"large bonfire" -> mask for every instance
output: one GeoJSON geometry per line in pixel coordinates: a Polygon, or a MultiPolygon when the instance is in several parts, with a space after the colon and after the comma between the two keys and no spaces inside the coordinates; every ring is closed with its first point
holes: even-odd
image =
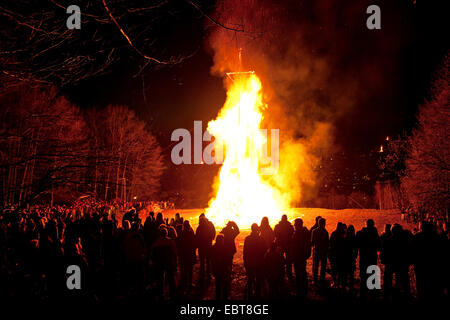
{"type": "Polygon", "coordinates": [[[208,131],[215,137],[216,143],[224,151],[224,160],[218,176],[215,182],[215,195],[211,200],[206,211],[207,216],[218,226],[222,226],[233,219],[241,227],[247,228],[254,222],[258,222],[266,215],[271,221],[278,220],[282,214],[289,210],[289,196],[274,186],[274,176],[277,172],[273,163],[271,172],[268,176],[264,171],[267,167],[267,145],[276,141],[268,141],[267,135],[261,129],[263,113],[268,107],[263,103],[261,81],[255,73],[251,72],[233,74],[227,94],[227,99],[217,118],[208,124],[208,131]]]}

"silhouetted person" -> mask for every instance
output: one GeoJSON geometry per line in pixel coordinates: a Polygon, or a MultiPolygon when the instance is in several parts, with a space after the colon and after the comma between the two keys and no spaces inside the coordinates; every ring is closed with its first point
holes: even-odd
{"type": "Polygon", "coordinates": [[[145,273],[145,242],[141,234],[138,232],[139,226],[135,221],[130,225],[130,230],[124,236],[121,246],[121,250],[124,261],[123,276],[127,290],[131,290],[132,293],[137,293],[143,289],[145,273]]]}
{"type": "Polygon", "coordinates": [[[131,226],[132,221],[133,223],[134,221],[135,210],[136,209],[132,208],[125,213],[122,218],[122,224],[123,226],[125,221],[129,221],[131,226]]]}
{"type": "Polygon", "coordinates": [[[280,288],[283,280],[285,260],[282,254],[279,250],[277,245],[274,241],[265,255],[264,260],[264,267],[266,276],[268,281],[269,289],[269,296],[270,300],[276,300],[280,299],[280,288]]]}
{"type": "Polygon", "coordinates": [[[175,224],[179,225],[183,225],[184,220],[183,219],[180,215],[180,213],[176,213],[175,216],[175,224]]]}
{"type": "Polygon", "coordinates": [[[291,223],[287,220],[287,215],[283,215],[280,222],[275,226],[274,230],[275,236],[275,240],[277,244],[280,248],[282,253],[285,258],[286,266],[286,273],[289,278],[292,278],[292,259],[290,255],[289,249],[293,233],[294,233],[294,229],[291,223]]]}
{"type": "Polygon", "coordinates": [[[176,231],[175,227],[171,226],[167,226],[168,234],[168,238],[173,239],[171,240],[176,240],[178,236],[176,231]]]}
{"type": "Polygon", "coordinates": [[[445,272],[445,270],[450,270],[450,243],[448,226],[448,222],[444,222],[442,226],[442,231],[439,235],[442,244],[441,247],[442,266],[443,274],[443,282],[442,280],[444,290],[446,291],[448,297],[450,294],[450,274],[449,272],[445,272]]]}
{"type": "Polygon", "coordinates": [[[158,237],[158,228],[155,221],[151,215],[149,215],[146,219],[144,223],[143,229],[143,233],[147,248],[150,248],[151,246],[158,237]]]}
{"type": "Polygon", "coordinates": [[[146,255],[145,260],[146,262],[150,261],[150,250],[153,244],[157,239],[159,235],[158,227],[157,226],[154,217],[154,213],[150,212],[146,219],[144,223],[143,230],[143,235],[145,243],[146,251],[146,255]]]}
{"type": "Polygon", "coordinates": [[[229,267],[228,262],[233,254],[229,246],[225,245],[225,239],[223,234],[217,235],[215,244],[213,245],[211,249],[212,271],[215,279],[216,293],[216,300],[224,300],[228,299],[229,289],[229,279],[231,276],[231,271],[229,267]]]}
{"type": "Polygon", "coordinates": [[[385,278],[384,287],[388,294],[390,293],[392,286],[392,274],[395,274],[395,285],[398,291],[402,291],[404,295],[409,296],[410,292],[409,266],[410,264],[410,244],[409,233],[402,228],[399,224],[395,224],[392,228],[392,237],[386,242],[385,249],[389,256],[388,266],[390,270],[389,275],[385,278]]]}
{"type": "MultiPolygon", "coordinates": [[[[105,217],[102,223],[102,251],[104,263],[104,274],[101,278],[101,289],[106,296],[110,297],[114,297],[115,277],[118,265],[117,260],[117,243],[116,234],[114,234],[118,231],[114,229],[114,222],[105,217]]],[[[146,255],[146,261],[148,261],[148,255],[146,255]]],[[[143,266],[146,267],[147,265],[143,266]]]]}
{"type": "Polygon", "coordinates": [[[378,232],[372,219],[368,219],[366,222],[366,227],[363,227],[356,235],[357,245],[359,253],[359,259],[360,277],[361,281],[360,285],[361,297],[367,292],[367,280],[368,276],[367,272],[367,268],[372,265],[377,265],[378,259],[378,252],[380,249],[380,240],[378,232]]]}
{"type": "Polygon", "coordinates": [[[224,241],[226,246],[230,249],[233,254],[233,256],[236,252],[235,238],[239,235],[240,231],[238,226],[237,225],[234,221],[229,221],[225,227],[223,228],[221,232],[224,236],[224,241]]]}
{"type": "Polygon", "coordinates": [[[175,276],[177,265],[177,255],[175,241],[169,238],[167,228],[162,224],[159,229],[159,238],[156,240],[151,249],[151,261],[154,265],[154,270],[157,283],[157,295],[159,299],[163,299],[165,283],[167,285],[168,283],[171,297],[175,296],[175,276]]]}
{"type": "MultiPolygon", "coordinates": [[[[315,229],[317,229],[319,226],[319,221],[322,217],[320,216],[316,216],[315,220],[315,224],[311,227],[310,232],[311,236],[315,229]]],[[[315,260],[315,255],[313,250],[313,264],[312,269],[314,270],[316,268],[315,263],[317,260],[316,258],[315,260]]]]}
{"type": "Polygon", "coordinates": [[[233,258],[236,251],[235,239],[240,232],[237,224],[233,221],[229,221],[225,227],[223,228],[221,232],[224,236],[224,244],[227,251],[231,255],[227,255],[228,259],[226,262],[227,268],[229,270],[227,273],[227,292],[231,291],[230,290],[231,284],[231,278],[233,262],[233,258]]]}
{"type": "Polygon", "coordinates": [[[344,258],[346,269],[346,274],[348,278],[348,284],[351,291],[354,287],[354,276],[356,269],[356,261],[358,253],[355,229],[353,225],[349,225],[346,232],[345,243],[345,258],[344,258]]]}
{"type": "Polygon", "coordinates": [[[317,284],[318,282],[319,268],[320,266],[320,278],[321,284],[325,284],[325,276],[327,264],[327,258],[329,243],[329,235],[327,230],[325,229],[326,221],[324,218],[320,218],[318,222],[318,227],[313,230],[311,237],[311,241],[313,248],[313,257],[314,261],[313,266],[313,273],[314,283],[317,284]]]}
{"type": "Polygon", "coordinates": [[[247,294],[249,299],[254,297],[259,298],[261,293],[261,287],[263,280],[263,270],[264,256],[266,252],[266,246],[264,241],[259,233],[259,228],[257,224],[253,223],[251,227],[251,233],[245,238],[243,252],[244,267],[245,267],[247,275],[247,294]]]}
{"type": "Polygon", "coordinates": [[[56,235],[56,231],[53,224],[49,224],[45,226],[41,233],[41,236],[39,240],[39,247],[41,251],[43,264],[43,269],[46,276],[47,286],[50,298],[55,299],[59,298],[65,286],[65,282],[64,278],[65,274],[65,269],[63,264],[64,260],[62,245],[56,235]]]}
{"type": "Polygon", "coordinates": [[[307,228],[303,226],[303,219],[297,218],[294,223],[295,230],[292,238],[291,251],[294,267],[296,279],[296,289],[298,297],[306,297],[307,293],[308,286],[306,266],[307,260],[311,254],[311,237],[310,233],[307,228]]]}
{"type": "Polygon", "coordinates": [[[337,248],[337,246],[336,241],[337,243],[337,237],[341,237],[342,235],[342,222],[338,222],[336,228],[333,232],[331,232],[329,241],[330,243],[328,253],[328,258],[330,262],[331,271],[331,275],[333,280],[333,284],[332,285],[333,287],[337,285],[337,257],[336,259],[337,253],[336,254],[337,248]]]}
{"type": "Polygon", "coordinates": [[[157,228],[159,228],[160,225],[165,224],[167,223],[164,221],[163,214],[160,212],[158,212],[156,216],[155,223],[157,228]]]}
{"type": "Polygon", "coordinates": [[[346,231],[342,222],[338,222],[336,230],[331,233],[330,238],[330,248],[329,256],[332,274],[333,279],[334,283],[333,286],[339,287],[340,286],[345,287],[346,283],[346,272],[345,257],[345,239],[346,231]]]}
{"type": "Polygon", "coordinates": [[[210,252],[212,245],[212,241],[214,240],[216,233],[214,225],[206,218],[204,214],[199,215],[199,224],[196,230],[196,241],[198,249],[198,253],[200,262],[200,278],[203,279],[206,275],[206,278],[210,279],[210,269],[211,265],[210,252]]]}
{"type": "Polygon", "coordinates": [[[315,229],[319,227],[319,220],[323,217],[319,216],[316,216],[315,220],[315,224],[311,227],[310,232],[312,233],[315,229]]]}
{"type": "MultiPolygon", "coordinates": [[[[82,247],[81,240],[79,236],[72,236],[67,237],[64,246],[64,255],[65,265],[69,266],[70,265],[74,265],[79,266],[82,274],[87,271],[88,263],[82,247]]],[[[85,285],[85,281],[82,281],[81,287],[84,289],[85,285]]],[[[81,280],[85,280],[86,279],[82,277],[81,280]]]]}
{"type": "Polygon", "coordinates": [[[385,266],[384,268],[383,281],[383,289],[385,298],[388,298],[392,293],[393,266],[393,252],[391,244],[392,240],[391,224],[386,224],[384,231],[381,235],[380,238],[381,249],[380,247],[380,259],[381,263],[385,266]]]}
{"type": "Polygon", "coordinates": [[[275,238],[275,236],[274,232],[269,223],[269,221],[267,217],[263,217],[261,221],[260,230],[260,234],[264,241],[266,246],[266,250],[268,250],[270,247],[275,238]]]}
{"type": "Polygon", "coordinates": [[[183,227],[180,236],[180,251],[181,275],[181,279],[182,285],[186,290],[190,290],[192,283],[193,266],[195,262],[196,256],[195,252],[196,248],[196,241],[194,232],[190,225],[189,220],[185,220],[183,223],[183,227]]]}
{"type": "MultiPolygon", "coordinates": [[[[382,245],[385,239],[389,239],[392,235],[392,233],[391,229],[392,225],[390,224],[385,224],[384,232],[380,235],[380,240],[382,245]]],[[[380,253],[380,257],[382,253],[382,251],[381,250],[380,253]]]]}
{"type": "Polygon", "coordinates": [[[445,264],[445,260],[448,256],[449,252],[443,251],[444,247],[442,242],[433,225],[428,222],[422,222],[420,227],[421,231],[414,236],[412,242],[413,261],[416,278],[416,282],[418,297],[421,300],[433,301],[442,296],[442,291],[445,284],[446,273],[448,273],[448,269],[444,270],[445,264]]]}

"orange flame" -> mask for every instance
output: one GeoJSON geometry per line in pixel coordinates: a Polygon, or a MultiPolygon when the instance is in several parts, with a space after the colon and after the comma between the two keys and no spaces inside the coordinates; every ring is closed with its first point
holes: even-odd
{"type": "Polygon", "coordinates": [[[224,160],[215,184],[215,196],[209,201],[209,206],[206,210],[206,215],[218,226],[225,225],[227,221],[235,221],[240,227],[247,228],[254,222],[260,222],[261,218],[266,216],[273,221],[278,220],[282,214],[289,210],[289,196],[273,185],[276,177],[267,178],[261,174],[261,170],[264,156],[263,148],[267,147],[267,137],[261,132],[260,127],[263,117],[263,112],[267,106],[263,103],[261,82],[257,75],[253,73],[236,74],[227,93],[227,99],[216,120],[208,122],[208,130],[215,138],[218,145],[225,149],[224,160]]]}

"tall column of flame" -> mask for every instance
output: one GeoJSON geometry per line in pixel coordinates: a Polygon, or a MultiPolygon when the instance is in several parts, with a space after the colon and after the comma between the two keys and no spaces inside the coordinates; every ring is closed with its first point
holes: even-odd
{"type": "Polygon", "coordinates": [[[216,194],[209,203],[206,214],[217,226],[223,226],[228,221],[234,220],[240,227],[247,228],[254,222],[260,223],[262,217],[266,216],[273,222],[278,219],[288,205],[286,197],[279,190],[272,186],[266,178],[260,174],[260,167],[263,154],[262,149],[267,142],[267,137],[261,132],[260,127],[266,107],[263,103],[261,82],[257,75],[250,73],[235,76],[234,80],[227,92],[227,98],[225,103],[216,119],[208,123],[208,131],[216,138],[216,145],[224,149],[224,160],[214,187],[216,194]]]}

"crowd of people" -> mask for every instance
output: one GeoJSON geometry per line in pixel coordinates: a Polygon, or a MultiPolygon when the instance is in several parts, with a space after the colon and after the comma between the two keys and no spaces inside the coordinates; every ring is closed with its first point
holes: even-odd
{"type": "MultiPolygon", "coordinates": [[[[159,301],[170,298],[204,298],[195,294],[201,286],[214,285],[216,300],[229,299],[233,280],[234,257],[237,251],[235,241],[240,232],[238,225],[231,220],[219,233],[204,213],[200,215],[195,229],[178,213],[170,220],[158,213],[139,207],[127,209],[123,215],[108,206],[97,203],[79,204],[72,206],[35,206],[25,210],[3,210],[0,215],[0,297],[47,300],[78,296],[95,301],[125,299],[139,296],[159,301]],[[68,290],[66,283],[68,265],[78,265],[82,275],[81,290],[68,290]]],[[[298,298],[305,299],[312,285],[319,291],[331,288],[342,294],[370,300],[375,294],[390,300],[398,297],[411,298],[410,282],[415,283],[418,299],[435,299],[449,294],[449,243],[448,232],[429,222],[423,222],[419,231],[413,234],[398,224],[386,225],[380,235],[373,220],[369,219],[361,230],[356,231],[354,226],[339,222],[334,231],[329,234],[325,218],[317,217],[314,225],[309,230],[300,218],[290,221],[284,214],[273,230],[267,217],[251,226],[251,232],[245,238],[243,248],[243,263],[247,279],[244,295],[245,299],[280,299],[287,283],[292,283],[298,298]],[[380,261],[383,267],[382,290],[374,290],[367,285],[373,272],[368,272],[369,266],[378,266],[380,261]],[[307,267],[309,258],[312,262],[311,275],[307,267]],[[331,275],[331,283],[326,278],[326,273],[331,275]]]]}
{"type": "Polygon", "coordinates": [[[330,235],[326,228],[326,220],[318,215],[314,224],[309,231],[303,224],[303,220],[299,218],[291,224],[284,215],[273,231],[268,224],[267,217],[263,219],[260,226],[253,224],[251,234],[246,238],[244,246],[244,262],[248,277],[248,295],[260,297],[262,285],[266,279],[271,297],[280,296],[278,291],[282,286],[286,275],[289,280],[293,278],[292,265],[294,268],[297,297],[306,298],[308,290],[307,260],[312,256],[312,283],[320,288],[327,287],[326,273],[330,273],[332,280],[331,286],[343,294],[356,294],[355,281],[358,259],[359,261],[359,298],[372,299],[380,293],[367,283],[371,275],[378,276],[368,267],[378,266],[379,260],[383,266],[383,297],[389,300],[397,298],[411,299],[410,274],[410,266],[413,266],[417,295],[420,300],[434,299],[448,295],[449,285],[449,240],[447,231],[437,229],[434,224],[427,222],[421,223],[421,230],[414,234],[397,224],[385,226],[384,232],[380,235],[372,219],[367,220],[366,226],[357,232],[354,226],[338,222],[335,230],[330,235]]]}

